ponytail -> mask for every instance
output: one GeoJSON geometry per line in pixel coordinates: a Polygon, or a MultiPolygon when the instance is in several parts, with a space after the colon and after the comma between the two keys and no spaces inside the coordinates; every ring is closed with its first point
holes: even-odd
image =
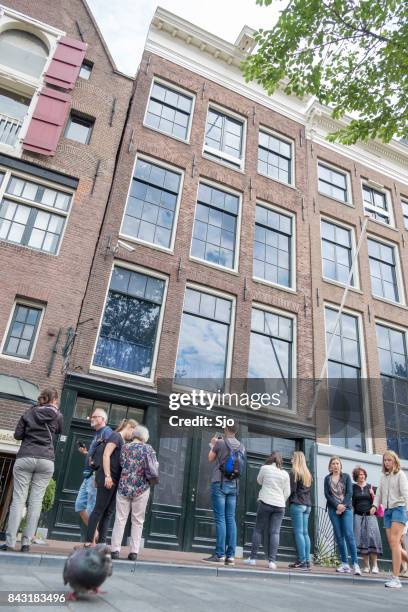
{"type": "Polygon", "coordinates": [[[39,405],[45,405],[50,404],[54,401],[58,399],[58,392],[56,388],[54,387],[43,389],[38,397],[38,401],[39,405]]]}

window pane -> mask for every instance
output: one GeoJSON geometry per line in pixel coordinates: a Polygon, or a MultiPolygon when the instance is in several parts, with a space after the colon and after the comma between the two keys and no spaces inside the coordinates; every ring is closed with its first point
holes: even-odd
{"type": "Polygon", "coordinates": [[[83,144],[88,144],[90,139],[91,134],[94,121],[90,119],[85,119],[78,117],[74,115],[71,115],[65,133],[65,137],[72,140],[79,142],[83,144]]]}
{"type": "Polygon", "coordinates": [[[190,121],[190,116],[192,104],[192,98],[186,95],[179,93],[171,88],[155,82],[153,86],[148,106],[148,111],[146,115],[145,122],[148,126],[152,127],[172,136],[186,140],[188,135],[188,129],[190,121]]]}
{"type": "Polygon", "coordinates": [[[8,332],[3,353],[16,356],[23,358],[30,359],[33,345],[42,310],[18,304],[15,307],[11,324],[8,332]]]}

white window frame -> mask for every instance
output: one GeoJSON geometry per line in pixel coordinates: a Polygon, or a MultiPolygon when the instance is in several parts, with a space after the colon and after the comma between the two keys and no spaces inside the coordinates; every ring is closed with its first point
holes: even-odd
{"type": "MultiPolygon", "coordinates": [[[[252,309],[255,308],[270,313],[292,319],[292,334],[293,338],[292,345],[292,361],[291,365],[292,373],[292,379],[297,380],[297,370],[298,366],[297,353],[297,335],[298,331],[297,326],[297,314],[255,301],[251,305],[251,311],[250,315],[252,321],[252,309]]],[[[273,407],[274,412],[284,415],[293,414],[297,414],[297,384],[293,384],[292,407],[288,409],[284,409],[277,406],[273,407]]],[[[250,340],[248,346],[248,368],[249,366],[249,360],[250,340]]],[[[249,327],[250,331],[250,336],[252,332],[251,322],[249,327]]]]}
{"type": "MultiPolygon", "coordinates": [[[[363,438],[365,442],[365,453],[369,454],[373,452],[373,445],[372,438],[369,434],[372,429],[372,421],[369,409],[370,403],[370,399],[367,385],[361,384],[362,409],[362,413],[364,428],[364,434],[363,438]]],[[[356,318],[359,337],[360,356],[361,368],[361,381],[367,378],[367,356],[365,344],[365,340],[363,320],[363,314],[348,308],[342,308],[342,314],[347,314],[356,318]]],[[[327,336],[325,312],[326,308],[333,310],[338,314],[341,305],[325,301],[323,303],[323,321],[325,344],[324,342],[325,352],[325,357],[328,366],[329,359],[327,341],[327,336]]],[[[328,412],[328,435],[329,445],[333,443],[331,441],[330,422],[330,415],[328,412]]],[[[328,367],[326,367],[325,378],[329,381],[328,372],[328,367]]],[[[354,450],[344,448],[346,452],[354,450]]]]}
{"type": "Polygon", "coordinates": [[[65,222],[60,237],[57,251],[53,253],[35,248],[28,245],[12,242],[5,239],[0,239],[0,244],[7,244],[39,253],[43,255],[56,257],[59,256],[60,251],[73,206],[76,192],[62,185],[41,179],[33,175],[18,171],[0,165],[0,172],[4,172],[3,182],[0,185],[0,204],[3,198],[18,203],[64,218],[65,222]],[[6,186],[12,177],[31,182],[41,186],[63,192],[71,196],[71,202],[68,210],[64,211],[57,209],[29,200],[27,200],[20,196],[16,196],[6,193],[6,186]]]}
{"type": "Polygon", "coordinates": [[[406,230],[408,230],[408,198],[404,196],[401,196],[401,206],[403,218],[403,223],[405,231],[406,230]],[[407,213],[404,212],[404,206],[402,205],[406,205],[407,207],[407,213]]]}
{"type": "Polygon", "coordinates": [[[374,218],[370,216],[370,221],[380,224],[383,228],[384,226],[388,227],[395,228],[395,220],[393,210],[391,194],[389,190],[382,185],[378,184],[373,181],[367,180],[362,180],[361,185],[361,190],[363,205],[363,211],[366,212],[375,212],[383,216],[388,217],[389,221],[388,224],[384,222],[374,218]],[[363,189],[364,186],[375,190],[380,193],[384,194],[387,207],[387,210],[385,210],[376,206],[369,204],[364,200],[363,189]]]}
{"type": "Polygon", "coordinates": [[[350,172],[339,167],[325,160],[318,158],[317,161],[317,188],[319,195],[320,195],[336,202],[349,206],[354,207],[352,193],[352,185],[351,181],[350,172]],[[319,190],[319,167],[320,165],[330,170],[340,174],[344,175],[346,179],[347,199],[348,200],[344,201],[324,193],[319,190]]]}
{"type": "Polygon", "coordinates": [[[124,207],[119,232],[119,237],[123,238],[132,243],[139,244],[158,250],[166,252],[170,254],[174,254],[174,250],[178,221],[179,213],[183,191],[185,171],[177,167],[147,155],[138,152],[135,158],[124,207]],[[177,197],[176,206],[174,213],[174,217],[170,245],[170,247],[166,247],[159,245],[153,243],[127,234],[122,231],[125,216],[130,193],[134,177],[136,166],[138,160],[142,160],[161,167],[165,169],[176,173],[180,175],[180,179],[179,192],[177,197]]]}
{"type": "Polygon", "coordinates": [[[100,372],[112,378],[124,379],[136,381],[153,386],[156,373],[158,353],[161,340],[161,335],[167,296],[169,277],[154,270],[117,259],[112,262],[112,265],[102,307],[98,327],[91,358],[89,370],[92,372],[100,372]],[[115,266],[165,281],[164,288],[158,325],[153,354],[151,372],[150,377],[145,377],[95,365],[93,363],[104,315],[112,277],[115,266]]]}
{"type": "Polygon", "coordinates": [[[294,139],[268,127],[264,125],[260,125],[258,131],[256,165],[258,174],[267,178],[270,180],[275,181],[281,184],[296,190],[296,178],[295,165],[296,144],[294,139]],[[259,156],[258,152],[259,146],[259,137],[261,131],[280,140],[290,145],[291,149],[291,181],[292,182],[288,183],[277,178],[272,177],[258,170],[258,162],[259,156]]]}
{"type": "MultiPolygon", "coordinates": [[[[372,240],[378,243],[381,243],[394,249],[396,278],[399,297],[399,301],[390,300],[381,296],[375,295],[371,290],[371,294],[375,299],[397,306],[406,306],[405,292],[405,288],[402,273],[401,263],[398,244],[373,234],[367,234],[367,250],[368,248],[368,240],[372,240]]],[[[370,279],[371,284],[370,256],[368,254],[368,259],[370,279]]]]}
{"type": "Polygon", "coordinates": [[[210,160],[237,171],[244,172],[245,167],[246,147],[247,119],[243,116],[236,113],[214,102],[209,102],[207,108],[205,120],[202,156],[210,160]],[[206,131],[208,118],[208,114],[211,109],[241,123],[242,123],[242,139],[241,148],[242,154],[240,159],[205,144],[206,136],[206,131]]]}
{"type": "Polygon", "coordinates": [[[193,93],[158,76],[154,76],[151,81],[150,87],[143,120],[143,126],[148,129],[159,133],[179,141],[189,144],[190,142],[191,133],[196,97],[195,93],[193,93]],[[147,114],[153,88],[155,83],[172,90],[185,96],[191,98],[192,102],[190,115],[187,128],[187,137],[184,139],[151,126],[146,123],[147,114]]]}
{"type": "MultiPolygon", "coordinates": [[[[177,346],[173,371],[173,379],[176,372],[177,358],[179,351],[181,336],[181,332],[186,292],[187,289],[191,289],[217,297],[231,301],[231,317],[229,327],[227,352],[225,366],[225,384],[224,393],[228,392],[230,386],[228,382],[231,376],[232,364],[233,348],[235,333],[236,305],[236,297],[230,294],[193,282],[187,282],[185,286],[181,311],[179,319],[179,324],[177,346]]],[[[179,383],[173,387],[179,389],[190,389],[190,388],[179,383]]]]}
{"type": "Polygon", "coordinates": [[[199,177],[196,193],[194,211],[194,218],[192,226],[189,255],[189,260],[229,273],[238,274],[239,270],[240,243],[242,210],[242,193],[224,185],[208,179],[199,177]],[[235,240],[234,267],[230,268],[196,257],[192,255],[193,235],[195,219],[196,207],[198,202],[199,184],[205,184],[211,187],[238,197],[238,209],[235,240]]]}
{"type": "MultiPolygon", "coordinates": [[[[325,276],[324,272],[322,246],[323,238],[321,229],[322,227],[322,221],[338,226],[350,232],[351,232],[351,253],[352,263],[355,257],[357,245],[356,242],[355,229],[354,227],[336,219],[331,218],[325,215],[321,215],[319,227],[320,231],[320,245],[321,255],[322,275],[323,281],[343,287],[347,286],[346,284],[334,279],[325,276]]],[[[359,262],[357,258],[353,275],[354,277],[354,284],[349,286],[349,290],[361,290],[359,267],[359,262]]]]}
{"type": "Polygon", "coordinates": [[[0,347],[0,358],[10,360],[15,362],[28,364],[32,362],[34,357],[41,327],[45,313],[46,306],[31,300],[15,298],[10,312],[5,331],[0,347]],[[31,354],[28,359],[16,356],[10,355],[4,353],[5,345],[10,331],[11,325],[16,308],[18,305],[34,308],[41,311],[37,328],[33,342],[31,354]]]}
{"type": "MultiPolygon", "coordinates": [[[[291,217],[292,221],[291,252],[290,251],[291,267],[290,279],[291,283],[289,287],[260,278],[252,274],[253,281],[257,282],[292,293],[297,293],[297,277],[296,270],[297,266],[296,237],[296,214],[288,209],[284,209],[274,204],[256,198],[256,203],[262,206],[287,217],[291,217]]],[[[255,232],[256,218],[254,218],[254,226],[252,245],[252,268],[253,266],[253,246],[255,239],[255,232]]]]}
{"type": "Polygon", "coordinates": [[[0,13],[0,34],[8,29],[18,29],[32,34],[38,37],[48,47],[48,56],[41,74],[38,78],[30,76],[0,63],[0,87],[15,93],[29,97],[31,101],[24,119],[15,145],[8,145],[0,142],[0,151],[14,156],[21,157],[23,151],[22,144],[27,132],[28,127],[30,123],[36,103],[44,82],[44,77],[54,56],[58,41],[66,34],[63,31],[31,18],[26,15],[3,6],[0,13]]]}

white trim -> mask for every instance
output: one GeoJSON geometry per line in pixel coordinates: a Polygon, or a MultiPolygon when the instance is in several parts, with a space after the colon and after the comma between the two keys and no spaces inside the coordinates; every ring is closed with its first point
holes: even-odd
{"type": "MultiPolygon", "coordinates": [[[[291,380],[297,380],[297,369],[298,365],[297,354],[297,335],[298,331],[297,318],[297,314],[290,311],[285,310],[259,302],[253,301],[251,307],[251,311],[250,315],[251,317],[248,354],[248,370],[249,368],[250,344],[252,329],[252,310],[253,308],[288,318],[292,320],[292,347],[291,380]]],[[[274,407],[274,412],[284,415],[293,414],[297,414],[297,384],[293,383],[292,407],[288,409],[274,407]]]]}
{"type": "Polygon", "coordinates": [[[237,170],[245,171],[246,143],[247,121],[246,117],[242,116],[231,110],[215,102],[209,101],[206,114],[202,155],[207,158],[218,163],[222,163],[228,167],[237,170]],[[211,109],[242,124],[241,158],[237,158],[222,151],[214,148],[206,144],[208,116],[211,109]]]}
{"type": "Polygon", "coordinates": [[[318,157],[316,161],[317,161],[317,190],[318,194],[328,198],[341,204],[349,206],[354,208],[352,189],[352,184],[350,174],[350,172],[339,167],[318,157]],[[344,201],[324,193],[319,190],[319,165],[323,166],[330,170],[343,175],[346,177],[347,201],[344,201]]]}
{"type": "Polygon", "coordinates": [[[196,94],[188,91],[176,85],[174,85],[170,82],[159,76],[154,76],[151,81],[149,93],[143,119],[143,126],[148,129],[170,137],[190,145],[190,140],[192,124],[195,107],[196,94]],[[185,96],[190,98],[192,102],[187,129],[187,135],[186,139],[181,138],[174,135],[151,126],[146,123],[146,120],[148,109],[153,87],[155,83],[160,84],[167,88],[184,95],[185,96]]]}
{"type": "Polygon", "coordinates": [[[46,305],[37,303],[33,300],[15,298],[13,304],[8,320],[3,338],[0,345],[0,358],[26,364],[31,363],[34,357],[40,330],[45,313],[46,305]],[[40,314],[30,356],[28,359],[11,355],[5,354],[3,352],[13,318],[17,305],[26,306],[40,310],[40,314]]]}
{"type": "Polygon", "coordinates": [[[281,184],[297,189],[296,184],[296,174],[295,170],[296,166],[295,162],[296,148],[296,143],[294,139],[262,124],[263,125],[259,125],[258,135],[257,158],[257,173],[271,180],[273,180],[281,184]],[[290,145],[291,151],[290,167],[291,177],[291,182],[286,182],[259,171],[259,149],[260,145],[259,141],[261,132],[262,132],[290,145]]]}
{"type": "Polygon", "coordinates": [[[72,209],[74,204],[75,192],[66,187],[37,177],[24,172],[14,170],[0,165],[0,171],[4,171],[5,175],[3,181],[0,185],[0,202],[4,198],[11,201],[40,210],[44,211],[64,219],[64,224],[59,239],[57,251],[54,253],[42,249],[38,249],[28,245],[24,245],[20,243],[13,242],[6,239],[0,239],[0,243],[10,244],[31,250],[36,252],[55,257],[59,256],[62,244],[71,214],[72,209]],[[67,211],[52,207],[12,194],[6,193],[6,187],[12,177],[28,181],[44,187],[52,189],[56,191],[65,193],[71,196],[70,204],[67,211]]]}
{"type": "Polygon", "coordinates": [[[395,227],[395,220],[393,210],[393,206],[391,194],[389,190],[383,186],[363,178],[361,180],[361,187],[363,206],[364,211],[369,213],[374,212],[379,214],[389,219],[389,224],[374,218],[371,218],[371,220],[384,226],[394,229],[395,227]],[[376,191],[384,195],[387,208],[385,210],[380,207],[367,203],[364,199],[363,186],[376,191]]]}
{"type": "MultiPolygon", "coordinates": [[[[406,306],[405,291],[404,281],[403,279],[399,249],[399,245],[387,239],[382,236],[380,237],[375,234],[367,233],[367,250],[368,248],[368,239],[390,247],[394,249],[395,266],[397,285],[399,296],[399,300],[397,301],[391,300],[374,294],[371,287],[371,293],[374,298],[396,306],[406,306]]],[[[371,282],[370,256],[368,253],[370,276],[370,284],[371,282]]]]}
{"type": "Polygon", "coordinates": [[[112,266],[106,291],[93,349],[89,369],[92,372],[101,372],[116,378],[122,378],[140,382],[149,385],[154,385],[159,347],[161,339],[161,334],[167,295],[167,291],[169,279],[166,275],[151,269],[117,259],[112,262],[112,266]],[[95,365],[93,363],[104,315],[112,277],[115,266],[127,269],[135,272],[139,272],[149,277],[156,278],[164,281],[164,285],[163,298],[160,307],[160,313],[155,340],[155,344],[152,358],[151,373],[149,377],[145,377],[95,365]]]}
{"type": "MultiPolygon", "coordinates": [[[[200,176],[197,183],[194,211],[194,217],[192,227],[189,254],[189,259],[198,263],[206,265],[224,272],[238,274],[239,270],[240,237],[241,232],[242,206],[243,194],[236,190],[223,184],[200,176]],[[238,211],[236,217],[236,228],[235,239],[234,260],[234,264],[233,268],[226,267],[192,255],[192,248],[194,236],[194,229],[196,218],[196,210],[198,202],[198,194],[200,184],[204,184],[224,192],[233,195],[238,198],[238,211]]],[[[222,209],[217,209],[222,212],[222,209]]]]}
{"type": "MultiPolygon", "coordinates": [[[[253,255],[255,238],[256,216],[256,204],[272,210],[277,213],[287,217],[290,217],[292,221],[292,233],[290,239],[290,254],[289,252],[291,266],[290,275],[290,285],[289,287],[255,276],[252,272],[252,279],[256,282],[260,282],[266,285],[295,293],[297,292],[297,260],[296,237],[296,225],[297,217],[296,213],[260,199],[256,199],[255,206],[254,232],[252,246],[252,264],[254,259],[253,255]]],[[[273,231],[273,228],[268,228],[273,231]]],[[[279,230],[275,230],[279,233],[279,230]]]]}
{"type": "MultiPolygon", "coordinates": [[[[403,332],[407,337],[407,343],[408,341],[408,327],[405,327],[399,324],[385,320],[381,318],[375,317],[374,320],[375,324],[377,324],[394,329],[394,330],[403,332]]],[[[408,343],[407,345],[407,351],[408,349],[408,343]]],[[[378,342],[377,344],[377,349],[378,347],[378,342]]]]}
{"type": "MultiPolygon", "coordinates": [[[[365,340],[363,318],[363,314],[350,308],[344,307],[341,313],[352,316],[357,319],[358,339],[360,354],[360,372],[362,407],[362,412],[364,431],[362,432],[365,443],[365,451],[353,451],[357,452],[372,453],[373,446],[372,437],[368,434],[372,431],[372,421],[369,409],[370,403],[367,386],[362,383],[367,378],[366,355],[365,340]]],[[[326,308],[333,310],[337,313],[339,312],[339,305],[326,300],[323,303],[323,314],[325,345],[325,353],[329,361],[330,357],[327,353],[327,341],[326,308]]],[[[331,444],[330,425],[330,413],[328,404],[328,434],[329,444],[331,444]]],[[[328,368],[326,368],[325,378],[329,380],[328,372],[328,368]]],[[[354,450],[352,449],[344,449],[347,450],[354,450]]]]}
{"type": "Polygon", "coordinates": [[[131,176],[123,210],[122,218],[119,230],[119,237],[122,237],[129,241],[172,254],[174,254],[174,248],[179,214],[183,190],[185,170],[161,161],[151,156],[140,153],[137,152],[133,164],[131,176]],[[166,247],[152,243],[130,235],[123,233],[122,229],[125,217],[131,189],[134,178],[136,166],[138,159],[142,160],[165,169],[171,171],[180,175],[179,191],[177,195],[176,206],[174,212],[174,216],[171,234],[170,246],[166,247]]]}
{"type": "MultiPolygon", "coordinates": [[[[227,344],[227,353],[225,363],[225,374],[224,379],[225,385],[224,392],[229,391],[229,386],[227,382],[230,378],[232,366],[232,360],[235,329],[236,305],[236,297],[228,293],[199,284],[199,283],[187,281],[185,285],[181,315],[179,322],[176,357],[173,370],[174,373],[173,378],[175,379],[177,359],[179,352],[185,300],[187,289],[191,289],[230,301],[231,303],[231,313],[227,344]]],[[[183,387],[183,383],[177,383],[177,387],[183,387]]],[[[221,324],[225,324],[225,322],[220,322],[221,324]]],[[[199,315],[191,315],[194,316],[201,316],[199,315]]]]}
{"type": "MultiPolygon", "coordinates": [[[[342,282],[324,275],[322,244],[323,238],[321,228],[321,224],[322,220],[333,225],[336,225],[350,232],[351,240],[351,262],[354,258],[356,253],[357,246],[355,232],[355,227],[337,219],[334,219],[324,214],[321,214],[319,226],[320,234],[321,265],[322,267],[322,279],[326,282],[334,283],[343,288],[347,286],[347,282],[342,282]]],[[[361,289],[359,265],[355,265],[355,275],[354,284],[349,287],[352,290],[360,291],[361,289]]],[[[349,271],[351,270],[352,264],[350,264],[349,271]]]]}
{"type": "Polygon", "coordinates": [[[27,15],[14,10],[4,5],[0,5],[0,10],[2,11],[4,16],[8,16],[14,19],[22,22],[26,24],[30,24],[34,27],[47,32],[57,37],[64,36],[65,32],[27,15]]]}

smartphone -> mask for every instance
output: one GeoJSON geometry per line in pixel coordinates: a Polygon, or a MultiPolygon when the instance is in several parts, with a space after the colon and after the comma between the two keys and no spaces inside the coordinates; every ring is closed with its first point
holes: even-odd
{"type": "Polygon", "coordinates": [[[86,446],[84,442],[82,441],[78,441],[77,445],[79,449],[80,448],[81,449],[82,448],[86,448],[86,446]]]}
{"type": "Polygon", "coordinates": [[[219,439],[223,439],[223,434],[220,432],[216,432],[215,435],[216,438],[219,439]]]}

